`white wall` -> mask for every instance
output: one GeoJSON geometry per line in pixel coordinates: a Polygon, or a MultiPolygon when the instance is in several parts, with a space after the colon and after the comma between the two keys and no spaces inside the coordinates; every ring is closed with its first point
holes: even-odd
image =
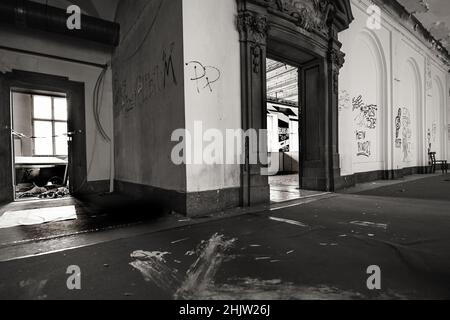
{"type": "Polygon", "coordinates": [[[446,119],[447,87],[446,69],[444,65],[413,31],[413,25],[409,30],[399,24],[397,18],[386,12],[382,12],[381,29],[371,29],[367,27],[369,1],[352,0],[352,8],[355,19],[349,29],[340,34],[340,41],[344,44],[342,49],[346,54],[346,62],[340,74],[340,99],[339,134],[342,174],[347,175],[362,172],[395,169],[427,165],[427,137],[428,129],[432,132],[432,151],[436,151],[440,157],[445,156],[446,119]],[[364,114],[361,121],[361,106],[376,105],[376,112],[364,114]],[[376,126],[367,126],[367,118],[376,118],[376,126]],[[397,123],[401,124],[399,128],[395,128],[397,123]]]}
{"type": "MultiPolygon", "coordinates": [[[[15,69],[25,71],[43,73],[58,76],[68,77],[72,81],[84,82],[85,86],[86,138],[87,136],[87,165],[92,164],[88,173],[88,181],[95,181],[108,180],[110,176],[110,145],[103,141],[96,129],[93,113],[93,93],[94,87],[101,70],[95,67],[49,58],[0,50],[0,65],[7,70],[15,69]]],[[[3,26],[0,30],[0,43],[5,46],[26,50],[102,64],[107,63],[112,58],[108,49],[86,41],[66,38],[56,35],[27,30],[20,31],[3,26]]],[[[101,121],[107,133],[112,137],[113,133],[112,108],[112,89],[111,72],[107,73],[105,84],[103,98],[101,102],[101,121]]]]}
{"type": "MultiPolygon", "coordinates": [[[[241,129],[240,57],[239,36],[236,26],[237,5],[235,0],[183,0],[184,51],[185,69],[185,94],[186,116],[186,129],[193,132],[195,122],[200,120],[203,124],[203,129],[218,129],[224,136],[226,129],[241,129]],[[206,77],[197,81],[191,81],[195,77],[194,66],[201,67],[197,64],[189,63],[196,60],[205,66],[211,66],[215,68],[207,67],[207,75],[211,81],[219,77],[216,68],[220,71],[220,78],[208,88],[206,77]]],[[[236,165],[187,165],[187,192],[197,192],[227,188],[240,187],[240,167],[236,165]]],[[[204,143],[205,147],[210,143],[204,143]]]]}

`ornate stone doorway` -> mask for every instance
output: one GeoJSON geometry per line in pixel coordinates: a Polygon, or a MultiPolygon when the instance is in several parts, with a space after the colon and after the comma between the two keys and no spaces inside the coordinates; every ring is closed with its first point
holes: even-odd
{"type": "MultiPolygon", "coordinates": [[[[238,0],[238,25],[240,34],[241,50],[242,116],[242,125],[244,130],[253,129],[267,129],[266,112],[266,56],[275,57],[299,67],[301,123],[300,141],[301,145],[300,170],[300,187],[304,189],[323,191],[333,191],[342,187],[339,159],[338,140],[338,89],[339,71],[344,62],[344,55],[341,51],[341,44],[338,40],[338,33],[346,29],[353,19],[349,0],[238,0]]],[[[261,175],[264,161],[256,165],[247,161],[241,172],[241,201],[243,206],[250,206],[261,203],[268,203],[270,196],[267,176],[261,175]]],[[[250,149],[246,142],[245,153],[248,160],[250,149]]],[[[262,155],[265,150],[259,150],[262,155]]]]}

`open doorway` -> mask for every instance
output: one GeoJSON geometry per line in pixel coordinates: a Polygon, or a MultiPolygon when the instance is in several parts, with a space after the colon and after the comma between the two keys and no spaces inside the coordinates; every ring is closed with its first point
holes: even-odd
{"type": "Polygon", "coordinates": [[[302,151],[301,134],[303,125],[301,101],[305,100],[300,95],[300,89],[302,86],[299,74],[300,68],[289,63],[283,62],[279,59],[266,58],[266,63],[267,126],[268,138],[268,150],[271,163],[279,163],[279,168],[278,173],[269,177],[270,193],[270,201],[276,203],[306,198],[324,193],[322,191],[306,190],[301,188],[302,164],[302,151]]]}
{"type": "MultiPolygon", "coordinates": [[[[345,61],[338,37],[339,33],[348,28],[353,19],[349,0],[330,2],[319,10],[314,9],[310,1],[297,1],[295,5],[275,1],[256,3],[249,0],[239,0],[239,29],[241,53],[241,106],[242,126],[244,130],[267,130],[267,58],[281,62],[281,69],[285,64],[298,67],[299,143],[299,185],[302,189],[323,192],[328,192],[338,190],[353,182],[341,176],[338,132],[339,72],[345,61]]],[[[245,149],[246,162],[241,171],[241,202],[244,207],[270,203],[270,178],[260,175],[267,167],[266,159],[255,166],[250,160],[250,147],[245,149]]]]}
{"type": "Polygon", "coordinates": [[[68,107],[67,98],[64,93],[53,93],[36,92],[18,89],[11,90],[12,123],[13,163],[14,201],[54,199],[64,198],[70,195],[68,186],[69,182],[68,168],[69,164],[68,158],[69,154],[68,139],[68,107]]]}
{"type": "Polygon", "coordinates": [[[0,131],[0,195],[0,203],[8,204],[24,198],[31,199],[45,199],[64,196],[70,191],[70,195],[76,196],[86,194],[89,190],[87,179],[85,103],[85,88],[84,83],[72,81],[66,77],[16,70],[0,75],[0,126],[4,129],[0,131]],[[29,187],[34,188],[35,184],[39,188],[54,189],[55,187],[64,188],[59,194],[47,194],[45,198],[34,197],[23,196],[29,187]]]}
{"type": "Polygon", "coordinates": [[[269,177],[269,181],[271,197],[272,202],[284,201],[299,197],[299,166],[300,162],[299,123],[299,83],[298,68],[280,61],[267,58],[266,62],[267,92],[267,121],[268,143],[268,150],[272,163],[279,162],[279,170],[277,174],[269,177]]]}

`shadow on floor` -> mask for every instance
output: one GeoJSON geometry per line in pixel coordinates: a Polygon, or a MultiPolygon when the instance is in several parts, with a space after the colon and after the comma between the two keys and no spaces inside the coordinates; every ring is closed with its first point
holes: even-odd
{"type": "Polygon", "coordinates": [[[101,196],[92,196],[84,199],[68,198],[53,200],[31,201],[16,202],[0,206],[0,216],[7,212],[68,206],[75,206],[77,216],[76,220],[53,222],[42,224],[26,226],[21,226],[3,229],[0,229],[0,247],[27,241],[54,238],[88,232],[103,230],[148,222],[158,219],[169,214],[169,212],[160,208],[154,207],[148,204],[138,203],[129,198],[119,195],[103,195],[101,196]]]}

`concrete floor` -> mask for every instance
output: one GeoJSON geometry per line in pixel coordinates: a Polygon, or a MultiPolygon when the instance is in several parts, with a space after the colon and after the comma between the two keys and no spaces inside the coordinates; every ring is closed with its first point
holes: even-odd
{"type": "Polygon", "coordinates": [[[58,240],[58,245],[51,240],[28,243],[26,247],[32,247],[39,256],[21,257],[18,250],[14,256],[14,246],[9,246],[10,258],[0,264],[0,299],[19,299],[342,299],[450,299],[450,176],[438,176],[413,179],[395,184],[377,185],[373,188],[362,188],[350,194],[334,194],[297,204],[283,205],[244,214],[197,221],[177,218],[177,224],[158,230],[133,227],[115,229],[116,237],[108,236],[109,231],[81,234],[58,240]],[[370,291],[367,287],[367,266],[378,265],[382,273],[382,291],[370,291]],[[72,265],[80,266],[82,290],[67,290],[67,268],[72,265]]]}

